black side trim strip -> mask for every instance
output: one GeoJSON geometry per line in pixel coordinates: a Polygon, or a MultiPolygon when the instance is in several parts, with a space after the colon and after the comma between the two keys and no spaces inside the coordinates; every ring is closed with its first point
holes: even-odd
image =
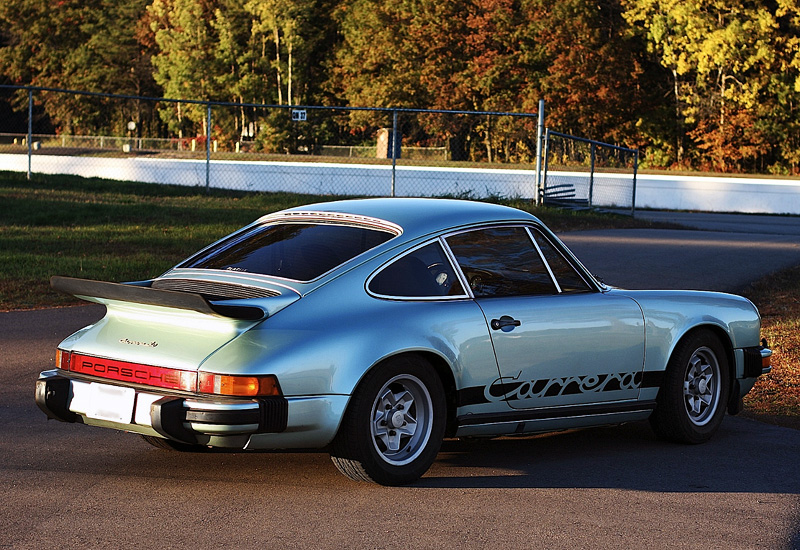
{"type": "MultiPolygon", "coordinates": [[[[457,393],[457,402],[458,406],[463,406],[490,403],[490,400],[486,396],[487,387],[483,386],[473,386],[460,389],[457,393]]],[[[635,373],[634,382],[640,388],[660,388],[664,377],[664,371],[648,371],[635,373]]],[[[513,390],[515,386],[521,386],[520,382],[515,381],[505,384],[493,383],[489,389],[492,394],[501,396],[509,391],[513,390]]],[[[620,385],[609,383],[605,388],[606,391],[620,390],[620,385]]],[[[548,380],[531,381],[531,383],[547,384],[548,380]]],[[[631,376],[627,373],[620,373],[619,376],[631,376]]],[[[567,393],[580,393],[577,391],[570,391],[567,393]]]]}
{"type": "Polygon", "coordinates": [[[457,391],[457,402],[458,406],[464,406],[468,405],[488,403],[489,401],[485,396],[485,386],[474,386],[463,388],[457,391]]]}
{"type": "Polygon", "coordinates": [[[463,426],[498,423],[531,421],[540,420],[609,414],[653,410],[656,405],[656,401],[628,401],[630,402],[574,406],[565,406],[542,409],[511,411],[499,413],[464,415],[457,418],[458,425],[463,426]]]}
{"type": "Polygon", "coordinates": [[[665,371],[646,371],[642,373],[642,377],[641,388],[660,388],[662,384],[665,375],[665,371]]]}

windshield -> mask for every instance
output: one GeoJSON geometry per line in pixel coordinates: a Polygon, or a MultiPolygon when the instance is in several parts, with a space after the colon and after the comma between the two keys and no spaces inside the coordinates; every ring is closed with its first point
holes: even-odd
{"type": "Polygon", "coordinates": [[[387,231],[355,226],[330,224],[281,223],[270,225],[258,226],[224,240],[183,263],[179,267],[186,268],[217,269],[262,274],[300,281],[310,281],[329,271],[356,256],[392,238],[394,234],[387,231]]]}

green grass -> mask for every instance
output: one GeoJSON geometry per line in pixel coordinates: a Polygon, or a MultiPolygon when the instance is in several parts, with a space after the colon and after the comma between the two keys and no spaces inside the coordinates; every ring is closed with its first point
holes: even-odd
{"type": "Polygon", "coordinates": [[[252,195],[212,192],[208,194],[195,188],[130,183],[65,176],[37,176],[30,182],[21,174],[0,172],[0,310],[19,309],[74,303],[74,298],[58,295],[49,289],[49,277],[55,274],[113,281],[136,280],[156,276],[193,252],[268,212],[330,198],[288,194],[252,195]]]}
{"type": "MultiPolygon", "coordinates": [[[[76,303],[74,298],[58,295],[49,289],[49,276],[61,275],[113,281],[139,280],[157,276],[195,251],[265,214],[298,205],[335,199],[339,197],[276,193],[261,194],[212,190],[207,193],[201,188],[134,183],[72,176],[35,175],[30,182],[22,173],[0,172],[0,310],[24,309],[76,303]]],[[[556,231],[593,228],[641,226],[648,224],[628,217],[587,212],[579,213],[543,208],[531,208],[528,201],[518,200],[495,200],[533,211],[556,231]]]]}

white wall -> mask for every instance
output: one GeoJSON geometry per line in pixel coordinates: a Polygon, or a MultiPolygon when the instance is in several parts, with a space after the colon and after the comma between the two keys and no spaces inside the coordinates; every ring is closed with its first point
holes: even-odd
{"type": "MultiPolygon", "coordinates": [[[[712,177],[638,174],[635,207],[653,209],[786,214],[800,215],[800,180],[732,177],[712,177]]],[[[391,167],[387,165],[368,165],[298,162],[259,162],[211,161],[210,186],[221,188],[260,191],[285,191],[317,194],[390,195],[391,167]]],[[[200,160],[155,159],[146,157],[112,158],[54,156],[37,154],[32,157],[32,169],[34,173],[67,174],[125,180],[195,186],[206,186],[205,162],[200,160]]],[[[431,195],[472,193],[477,196],[496,195],[527,198],[533,197],[535,176],[533,170],[418,167],[397,166],[396,175],[396,195],[431,195]]],[[[27,172],[27,155],[0,154],[0,170],[27,172]]],[[[585,185],[585,174],[564,172],[550,174],[561,182],[573,182],[578,186],[585,185]]],[[[599,187],[604,179],[620,181],[620,175],[596,174],[596,182],[599,187]]],[[[596,204],[604,201],[595,194],[596,204]]]]}

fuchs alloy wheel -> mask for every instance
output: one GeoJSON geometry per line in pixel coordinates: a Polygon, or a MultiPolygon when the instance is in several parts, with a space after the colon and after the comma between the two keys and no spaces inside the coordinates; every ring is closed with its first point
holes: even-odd
{"type": "Polygon", "coordinates": [[[686,443],[702,443],[711,438],[721,423],[725,413],[730,387],[728,357],[717,336],[708,330],[701,330],[691,334],[678,344],[668,364],[663,383],[658,396],[656,409],[651,417],[651,424],[658,435],[669,440],[686,443]]]}
{"type": "Polygon", "coordinates": [[[377,366],[368,373],[355,392],[331,450],[332,460],[342,474],[357,481],[369,481],[385,485],[403,485],[417,480],[428,470],[440,448],[445,428],[445,403],[443,386],[437,374],[430,364],[416,356],[402,356],[377,366]]]}

